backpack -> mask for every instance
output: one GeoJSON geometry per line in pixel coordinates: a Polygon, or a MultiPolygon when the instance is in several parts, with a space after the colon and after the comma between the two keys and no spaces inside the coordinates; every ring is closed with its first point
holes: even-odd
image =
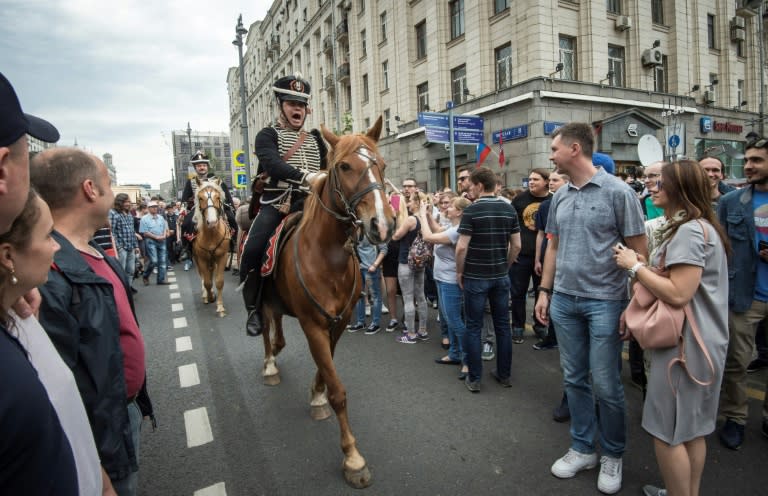
{"type": "Polygon", "coordinates": [[[407,261],[410,269],[414,271],[419,270],[424,270],[426,266],[430,263],[433,255],[433,244],[424,240],[420,231],[419,231],[409,249],[407,261]]]}

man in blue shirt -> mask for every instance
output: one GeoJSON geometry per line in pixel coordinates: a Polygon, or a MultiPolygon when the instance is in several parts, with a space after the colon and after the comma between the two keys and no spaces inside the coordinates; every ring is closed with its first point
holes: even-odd
{"type": "Polygon", "coordinates": [[[149,277],[152,272],[153,268],[157,267],[158,272],[157,277],[157,285],[166,285],[170,284],[166,280],[166,275],[168,263],[167,258],[166,239],[169,234],[168,224],[163,216],[158,213],[159,204],[153,200],[149,204],[149,213],[141,218],[139,231],[145,241],[147,253],[150,260],[143,275],[143,282],[145,286],[149,284],[149,277]]]}
{"type": "MultiPolygon", "coordinates": [[[[731,449],[738,450],[744,441],[744,426],[747,419],[748,403],[746,379],[748,366],[752,357],[756,327],[768,314],[768,139],[760,138],[746,145],[744,173],[748,183],[748,187],[728,193],[720,199],[717,210],[720,223],[725,229],[732,246],[729,271],[729,342],[723,379],[720,412],[726,420],[719,433],[722,444],[731,449]]],[[[762,431],[768,437],[768,394],[763,409],[762,431]]]]}

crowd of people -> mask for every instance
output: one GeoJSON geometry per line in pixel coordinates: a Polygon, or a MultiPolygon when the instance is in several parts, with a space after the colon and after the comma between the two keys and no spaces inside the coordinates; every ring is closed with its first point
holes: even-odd
{"type": "MultiPolygon", "coordinates": [[[[716,157],[651,164],[640,178],[616,178],[610,157],[594,153],[593,128],[585,123],[567,123],[553,133],[550,156],[554,169],[532,168],[526,190],[510,191],[488,167],[460,168],[457,191],[421,192],[413,178],[404,179],[401,190],[390,183],[390,204],[398,214],[398,227],[390,242],[376,245],[361,239],[355,246],[367,294],[358,303],[348,332],[395,332],[398,343],[415,344],[429,339],[430,308],[435,308],[444,354],[434,362],[455,367],[468,392],[482,391],[483,361],[497,361],[488,375],[504,387],[513,387],[512,350],[530,326],[537,339],[534,350],[559,350],[565,392],[554,419],[571,421],[566,453],[551,465],[551,474],[563,480],[600,465],[596,488],[609,495],[620,491],[627,433],[625,396],[621,376],[623,342],[629,339],[631,379],[645,389],[642,428],[652,436],[664,487],[644,486],[645,495],[698,495],[706,458],[706,436],[715,431],[718,415],[724,417],[717,434],[724,447],[736,450],[744,444],[747,415],[746,375],[768,364],[768,355],[754,357],[755,341],[763,347],[768,304],[768,140],[756,136],[745,146],[745,186],[738,190],[723,183],[723,164],[716,157]],[[679,346],[641,350],[624,325],[624,312],[631,298],[630,281],[643,286],[659,300],[691,311],[679,346]],[[684,366],[674,366],[680,345],[686,349],[684,366]],[[701,344],[691,328],[698,323],[701,344]]],[[[189,179],[181,202],[165,205],[159,197],[137,205],[125,194],[113,195],[107,168],[99,158],[75,148],[50,148],[30,158],[26,135],[54,143],[60,134],[51,123],[24,113],[9,80],[0,77],[0,173],[0,360],[3,393],[0,405],[0,494],[137,494],[140,451],[139,433],[146,418],[154,425],[143,337],[135,314],[133,278],[141,277],[145,286],[156,269],[156,284],[167,284],[167,267],[187,255],[195,233],[189,224],[197,183],[212,179],[208,158],[200,151],[190,159],[198,175],[189,179]]],[[[249,205],[238,205],[225,189],[228,221],[245,248],[239,265],[250,335],[261,333],[259,259],[272,228],[307,195],[313,176],[325,168],[325,146],[317,134],[301,130],[309,107],[309,83],[296,76],[286,76],[275,83],[278,125],[266,128],[256,137],[268,180],[249,205]]],[[[761,428],[768,437],[768,394],[761,428]]]]}

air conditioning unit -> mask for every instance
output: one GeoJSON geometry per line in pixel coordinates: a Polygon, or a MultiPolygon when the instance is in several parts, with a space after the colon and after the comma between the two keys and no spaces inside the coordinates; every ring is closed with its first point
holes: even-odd
{"type": "Polygon", "coordinates": [[[716,102],[716,95],[714,91],[705,91],[704,94],[704,102],[708,104],[711,104],[716,102]]]}
{"type": "Polygon", "coordinates": [[[735,28],[731,30],[731,41],[742,41],[746,40],[746,33],[745,29],[735,28]]]}
{"type": "Polygon", "coordinates": [[[641,58],[641,62],[643,66],[655,66],[662,65],[663,61],[663,53],[659,47],[655,47],[650,49],[646,49],[642,54],[641,58]]]}
{"type": "Polygon", "coordinates": [[[733,30],[735,28],[744,29],[745,27],[745,21],[744,17],[736,16],[732,18],[730,22],[730,26],[733,30]]]}
{"type": "Polygon", "coordinates": [[[615,21],[615,29],[618,31],[624,31],[630,29],[632,26],[631,17],[627,16],[618,16],[615,21]]]}

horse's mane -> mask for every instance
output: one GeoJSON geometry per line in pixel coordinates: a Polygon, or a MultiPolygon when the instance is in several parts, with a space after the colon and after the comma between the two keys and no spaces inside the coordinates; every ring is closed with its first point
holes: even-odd
{"type": "Polygon", "coordinates": [[[198,188],[195,197],[195,204],[196,208],[193,217],[193,223],[198,226],[202,226],[204,224],[203,213],[203,209],[200,208],[199,201],[197,194],[201,191],[206,188],[210,188],[215,190],[219,195],[219,197],[223,204],[225,196],[224,192],[220,185],[215,182],[209,181],[203,181],[198,188]]]}
{"type": "Polygon", "coordinates": [[[313,193],[305,201],[301,223],[303,228],[304,223],[312,222],[319,210],[323,208],[320,204],[320,200],[326,187],[329,187],[328,182],[330,173],[343,158],[352,154],[363,145],[367,147],[372,151],[377,152],[376,144],[369,138],[365,134],[359,134],[341,136],[335,147],[328,150],[328,163],[327,170],[328,174],[321,176],[316,180],[313,186],[313,193]]]}

